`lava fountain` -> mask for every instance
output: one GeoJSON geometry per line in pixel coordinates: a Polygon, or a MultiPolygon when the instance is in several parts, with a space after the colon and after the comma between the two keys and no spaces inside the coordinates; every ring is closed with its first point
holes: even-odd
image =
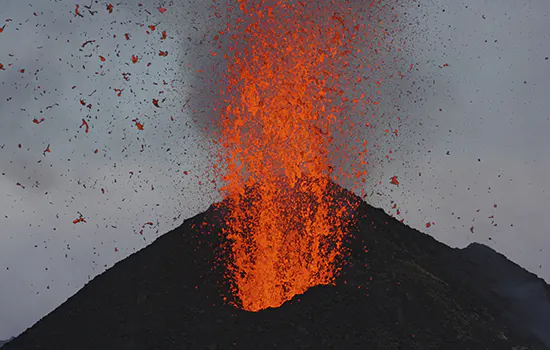
{"type": "MultiPolygon", "coordinates": [[[[227,63],[226,84],[222,92],[224,105],[220,128],[220,160],[227,167],[221,176],[224,184],[222,188],[229,210],[223,233],[228,243],[227,277],[237,306],[252,312],[279,305],[315,285],[334,283],[344,251],[343,243],[350,218],[349,205],[329,192],[330,179],[334,170],[329,153],[333,140],[350,128],[345,125],[346,113],[356,106],[369,103],[362,95],[352,100],[345,95],[346,84],[358,78],[348,75],[350,63],[361,53],[356,44],[364,38],[365,26],[358,21],[358,10],[345,1],[307,4],[303,1],[260,1],[238,0],[228,11],[239,15],[218,34],[231,37],[231,45],[224,57],[227,63]]],[[[367,175],[364,170],[353,176],[367,175]]]]}

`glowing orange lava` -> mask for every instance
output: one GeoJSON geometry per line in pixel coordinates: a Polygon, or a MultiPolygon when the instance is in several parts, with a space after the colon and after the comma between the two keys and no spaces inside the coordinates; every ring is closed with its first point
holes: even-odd
{"type": "MultiPolygon", "coordinates": [[[[361,51],[352,47],[363,27],[355,22],[356,11],[343,0],[320,4],[291,1],[258,1],[238,0],[238,8],[229,9],[239,13],[236,23],[227,25],[227,30],[219,35],[231,35],[232,44],[225,56],[228,65],[226,89],[222,92],[225,100],[219,143],[222,147],[221,160],[226,165],[223,188],[230,210],[224,233],[229,242],[230,256],[228,275],[237,304],[245,310],[256,311],[270,307],[276,307],[312,286],[333,283],[339,271],[338,263],[344,252],[342,243],[348,226],[345,205],[329,194],[328,189],[333,168],[328,155],[330,146],[336,134],[345,132],[343,124],[347,104],[360,102],[364,95],[352,101],[346,98],[342,84],[349,66],[350,56],[361,51]]],[[[365,176],[365,171],[356,176],[365,176]]]]}

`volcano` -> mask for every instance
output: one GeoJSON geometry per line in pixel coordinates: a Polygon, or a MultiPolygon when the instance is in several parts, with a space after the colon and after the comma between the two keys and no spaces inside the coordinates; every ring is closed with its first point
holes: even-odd
{"type": "Polygon", "coordinates": [[[380,209],[373,208],[352,193],[331,182],[330,192],[358,204],[347,244],[350,252],[334,285],[315,286],[278,307],[249,313],[224,302],[226,291],[223,266],[214,263],[222,240],[220,232],[227,212],[224,202],[214,204],[205,212],[187,220],[178,228],[163,235],[150,245],[126,258],[92,280],[63,304],[4,346],[2,350],[51,349],[250,349],[267,348],[292,349],[550,349],[547,329],[550,321],[550,286],[488,247],[475,243],[463,249],[453,249],[387,215],[380,209]]]}

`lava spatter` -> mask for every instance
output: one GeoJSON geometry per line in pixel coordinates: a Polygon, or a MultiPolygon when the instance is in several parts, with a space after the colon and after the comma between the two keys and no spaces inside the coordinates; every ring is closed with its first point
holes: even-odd
{"type": "Polygon", "coordinates": [[[230,209],[224,232],[229,253],[228,276],[236,305],[250,311],[276,307],[312,286],[333,283],[338,273],[338,263],[344,252],[343,243],[350,218],[346,213],[351,208],[330,195],[328,187],[333,168],[329,155],[331,144],[334,138],[349,132],[345,119],[355,106],[369,104],[368,100],[347,98],[345,82],[358,79],[349,67],[361,51],[353,46],[364,37],[365,27],[357,22],[357,10],[344,1],[333,1],[320,7],[303,2],[273,1],[256,2],[241,0],[238,5],[241,15],[236,22],[226,26],[232,41],[226,58],[228,69],[224,77],[228,83],[223,93],[224,102],[219,143],[223,148],[219,158],[228,167],[222,177],[225,185],[222,189],[230,209]]]}

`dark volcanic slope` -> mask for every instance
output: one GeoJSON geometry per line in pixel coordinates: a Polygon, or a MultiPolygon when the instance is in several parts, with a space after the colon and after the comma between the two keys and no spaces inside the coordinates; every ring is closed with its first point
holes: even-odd
{"type": "MultiPolygon", "coordinates": [[[[280,307],[251,314],[222,304],[218,286],[222,271],[210,268],[218,240],[223,205],[212,206],[208,211],[184,222],[181,227],[162,236],[149,246],[125,259],[94,279],[58,308],[6,345],[3,349],[117,349],[260,349],[264,348],[299,349],[545,349],[540,332],[547,319],[530,316],[528,303],[517,293],[505,293],[498,289],[513,269],[515,278],[509,283],[528,284],[543,303],[550,301],[548,285],[490,249],[480,245],[474,245],[464,250],[452,249],[386,215],[383,211],[362,203],[358,210],[360,219],[350,242],[352,254],[335,287],[318,285],[280,307]],[[205,234],[207,228],[198,228],[203,221],[216,227],[211,235],[205,234]]],[[[342,195],[359,199],[341,188],[334,187],[342,195]]]]}

